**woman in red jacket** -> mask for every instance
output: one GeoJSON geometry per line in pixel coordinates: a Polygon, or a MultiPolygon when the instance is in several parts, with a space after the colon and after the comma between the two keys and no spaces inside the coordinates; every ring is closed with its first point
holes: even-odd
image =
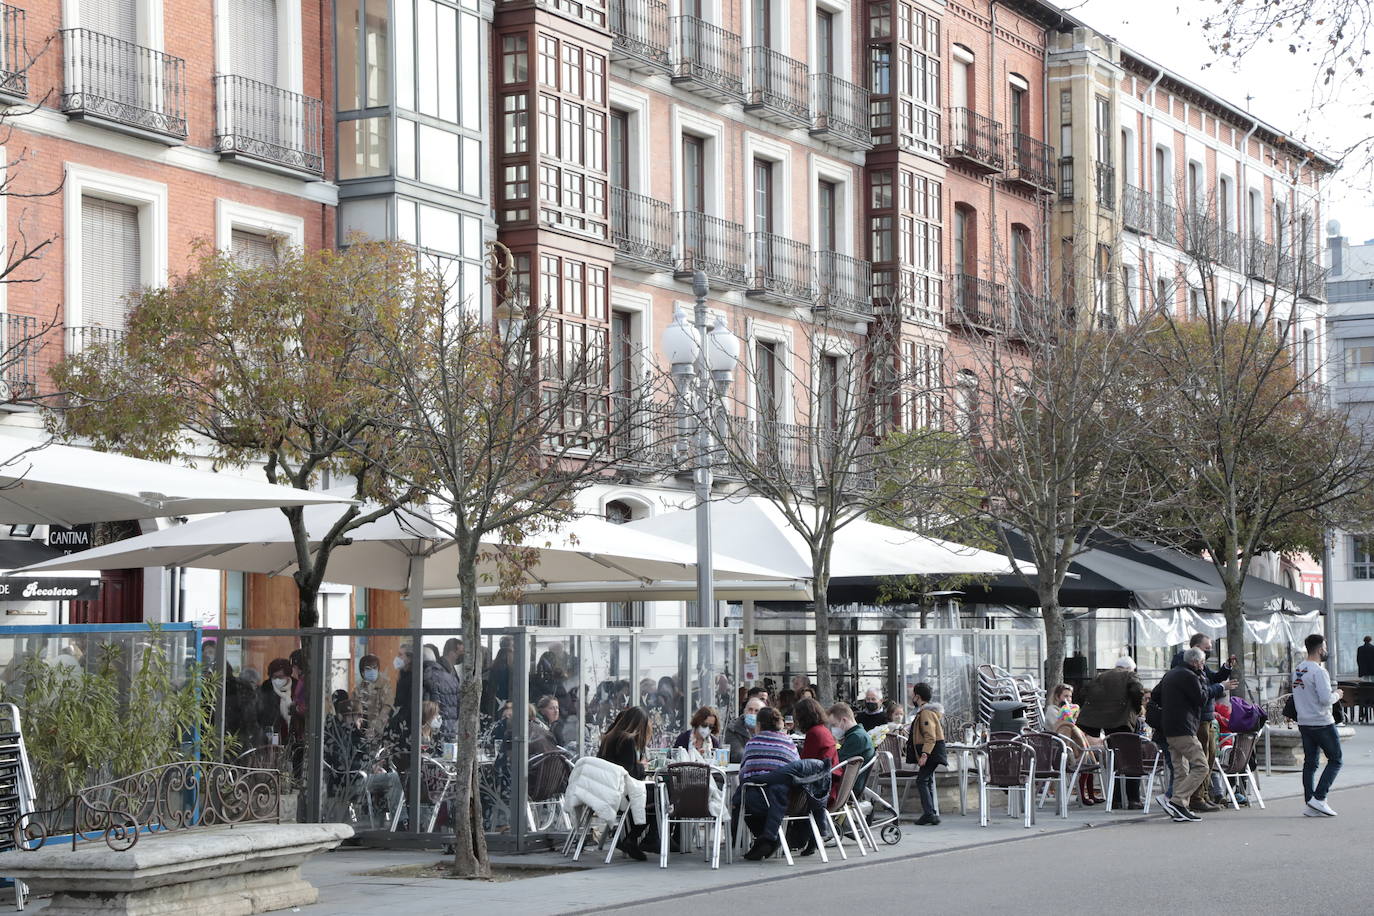
{"type": "MultiPolygon", "coordinates": [[[[805,736],[800,752],[800,758],[821,760],[833,771],[839,761],[835,736],[826,723],[826,713],[815,698],[807,696],[798,700],[792,708],[795,730],[805,736]]],[[[811,855],[815,850],[815,841],[812,832],[801,824],[792,823],[788,838],[792,847],[801,846],[800,855],[811,855]]],[[[835,781],[832,785],[832,799],[834,789],[839,787],[835,781]]]]}

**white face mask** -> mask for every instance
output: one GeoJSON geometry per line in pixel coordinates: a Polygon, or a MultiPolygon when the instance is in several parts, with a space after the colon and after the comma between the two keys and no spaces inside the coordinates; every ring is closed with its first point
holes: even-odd
{"type": "Polygon", "coordinates": [[[831,726],[830,730],[833,736],[837,739],[841,739],[845,733],[845,730],[839,726],[831,726]]]}
{"type": "Polygon", "coordinates": [[[705,739],[710,736],[710,726],[702,725],[696,727],[696,733],[700,738],[705,739]]]}
{"type": "Polygon", "coordinates": [[[406,661],[404,657],[398,655],[394,660],[394,667],[398,670],[404,669],[406,661]]]}
{"type": "Polygon", "coordinates": [[[271,679],[273,687],[278,691],[283,691],[290,685],[290,678],[279,677],[275,677],[271,679]]]}
{"type": "Polygon", "coordinates": [[[437,729],[442,726],[443,720],[441,716],[432,718],[429,723],[431,729],[437,729]]]}

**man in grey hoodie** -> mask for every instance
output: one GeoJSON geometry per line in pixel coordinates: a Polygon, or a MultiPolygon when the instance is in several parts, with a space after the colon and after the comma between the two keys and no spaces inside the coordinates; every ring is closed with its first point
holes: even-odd
{"type": "Polygon", "coordinates": [[[1302,777],[1305,801],[1304,815],[1314,817],[1336,817],[1336,813],[1327,802],[1327,795],[1335,778],[1343,765],[1340,739],[1334,720],[1333,705],[1341,700],[1342,690],[1332,688],[1329,675],[1322,663],[1326,660],[1325,639],[1321,634],[1311,634],[1304,640],[1308,658],[1295,668],[1293,676],[1293,697],[1304,754],[1302,777]],[[1319,781],[1313,784],[1317,769],[1319,752],[1327,758],[1319,781]]]}

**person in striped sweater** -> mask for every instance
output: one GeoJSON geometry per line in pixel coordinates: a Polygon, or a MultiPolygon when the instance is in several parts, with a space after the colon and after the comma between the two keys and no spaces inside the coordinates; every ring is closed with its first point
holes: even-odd
{"type": "Polygon", "coordinates": [[[791,783],[790,775],[775,786],[769,775],[784,776],[780,771],[800,762],[800,756],[794,741],[782,732],[783,718],[778,709],[764,706],[756,715],[758,731],[745,746],[740,768],[740,787],[733,802],[734,818],[743,804],[746,824],[756,839],[744,858],[757,861],[774,853],[779,846],[778,828],[782,819],[770,817],[770,809],[779,796],[786,804],[786,793],[790,791],[791,783]],[[762,782],[769,785],[765,793],[755,789],[745,790],[745,783],[762,782]]]}

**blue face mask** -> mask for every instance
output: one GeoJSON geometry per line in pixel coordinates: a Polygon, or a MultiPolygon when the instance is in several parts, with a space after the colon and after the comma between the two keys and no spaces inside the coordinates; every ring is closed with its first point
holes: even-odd
{"type": "Polygon", "coordinates": [[[368,682],[372,682],[376,680],[378,676],[378,670],[375,668],[368,668],[363,670],[362,675],[363,679],[368,682]]]}
{"type": "Polygon", "coordinates": [[[746,725],[750,728],[756,727],[757,723],[757,718],[755,714],[751,713],[746,713],[743,717],[746,725]]]}

